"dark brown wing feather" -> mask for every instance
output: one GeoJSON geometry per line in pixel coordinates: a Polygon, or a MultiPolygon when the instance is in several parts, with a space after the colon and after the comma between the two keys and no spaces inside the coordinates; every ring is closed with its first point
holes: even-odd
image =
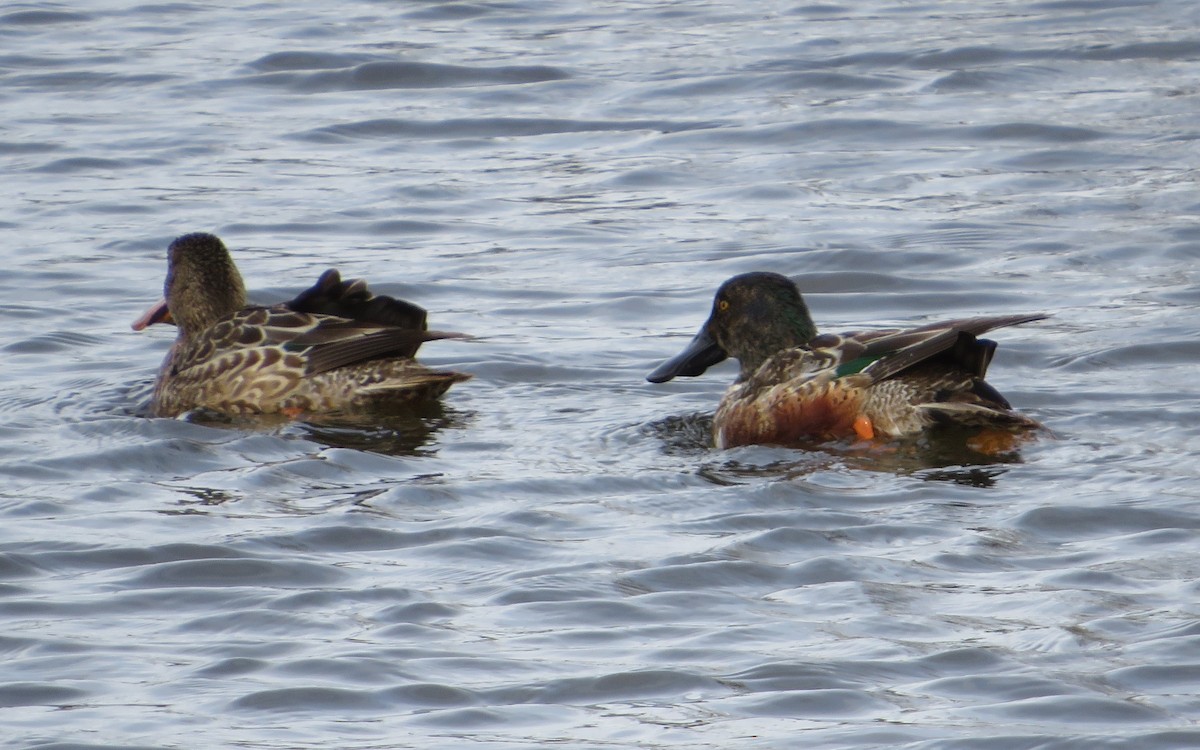
{"type": "Polygon", "coordinates": [[[908,369],[947,352],[955,369],[980,378],[984,377],[996,346],[994,342],[984,339],[976,339],[977,335],[994,329],[1048,318],[1042,313],[1024,315],[981,317],[939,323],[867,340],[865,351],[866,356],[876,355],[882,357],[863,370],[875,383],[895,376],[908,369]]]}
{"type": "MultiPolygon", "coordinates": [[[[313,375],[358,363],[383,358],[407,358],[412,356],[406,352],[415,352],[424,341],[465,337],[459,333],[423,330],[385,329],[368,332],[364,329],[342,328],[343,336],[339,341],[326,339],[318,343],[314,343],[306,355],[307,362],[305,375],[313,375]]],[[[305,345],[309,337],[305,335],[292,341],[288,348],[305,345]]],[[[313,332],[314,336],[321,337],[323,326],[313,332]]]]}
{"type": "Polygon", "coordinates": [[[962,330],[974,335],[978,335],[996,329],[1046,319],[1051,316],[1041,313],[999,316],[985,316],[934,322],[921,326],[899,331],[900,334],[916,334],[927,333],[947,329],[962,330]]]}
{"type": "Polygon", "coordinates": [[[284,305],[287,309],[320,317],[317,325],[288,343],[290,348],[311,346],[306,373],[311,375],[374,359],[396,357],[413,357],[425,341],[462,336],[458,334],[427,331],[426,311],[417,305],[386,295],[372,295],[364,280],[355,279],[343,282],[337,269],[329,269],[321,275],[315,285],[284,305]]]}

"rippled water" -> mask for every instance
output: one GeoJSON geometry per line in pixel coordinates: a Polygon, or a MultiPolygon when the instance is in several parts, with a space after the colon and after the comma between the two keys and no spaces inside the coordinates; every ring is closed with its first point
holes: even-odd
{"type": "Polygon", "coordinates": [[[0,165],[3,171],[0,378],[0,727],[12,747],[438,747],[1183,748],[1200,746],[1200,655],[1196,381],[1200,239],[1200,6],[1188,1],[689,3],[386,2],[128,5],[100,0],[82,5],[19,4],[0,10],[0,165]],[[944,438],[875,448],[711,450],[706,423],[734,369],[654,387],[642,376],[695,332],[723,278],[757,268],[796,276],[826,330],[964,315],[1050,311],[1051,321],[1002,331],[992,382],[1051,431],[1008,457],[987,458],[944,438]],[[255,298],[276,301],[307,286],[329,265],[429,308],[433,325],[480,338],[427,344],[424,361],[476,374],[422,413],[371,424],[202,424],[145,417],[151,381],[172,331],[130,332],[129,323],[160,292],[166,243],[185,231],[217,231],[232,248],[255,298]]]}

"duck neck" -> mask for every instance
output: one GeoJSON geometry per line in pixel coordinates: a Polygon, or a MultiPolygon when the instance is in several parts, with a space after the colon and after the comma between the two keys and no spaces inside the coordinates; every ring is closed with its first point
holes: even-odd
{"type": "Polygon", "coordinates": [[[818,334],[803,300],[798,300],[796,305],[790,306],[758,321],[754,330],[739,340],[735,346],[725,348],[739,361],[740,367],[739,381],[747,379],[768,359],[781,351],[805,345],[818,334]]]}
{"type": "Polygon", "coordinates": [[[169,298],[171,313],[185,339],[205,331],[222,318],[246,306],[246,294],[242,280],[235,267],[214,269],[203,269],[197,277],[186,280],[183,285],[172,290],[169,298]]]}

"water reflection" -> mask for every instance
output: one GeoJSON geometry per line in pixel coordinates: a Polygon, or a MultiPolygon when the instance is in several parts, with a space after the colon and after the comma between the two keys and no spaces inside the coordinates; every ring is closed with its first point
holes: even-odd
{"type": "Polygon", "coordinates": [[[298,433],[308,439],[330,448],[347,448],[394,456],[433,456],[437,452],[430,447],[440,432],[447,429],[464,429],[473,421],[475,413],[452,408],[439,401],[431,401],[407,406],[403,411],[339,416],[322,416],[321,421],[312,420],[296,423],[295,427],[298,433]]]}
{"type": "Polygon", "coordinates": [[[1020,435],[992,435],[961,427],[940,427],[913,437],[885,442],[841,441],[812,441],[789,447],[769,446],[749,446],[722,452],[714,452],[711,434],[712,414],[693,413],[668,417],[648,424],[645,431],[661,440],[664,452],[670,455],[695,456],[702,459],[698,472],[701,477],[717,485],[729,485],[756,478],[800,479],[821,471],[842,468],[917,477],[925,481],[946,482],[975,487],[992,487],[1006,472],[1005,465],[1023,462],[1020,452],[1021,446],[1037,438],[1035,433],[1020,435]]]}
{"type": "Polygon", "coordinates": [[[179,500],[178,504],[184,506],[206,506],[210,507],[219,506],[240,499],[239,495],[225,490],[202,487],[178,487],[178,491],[185,497],[179,500]]]}
{"type": "Polygon", "coordinates": [[[933,482],[948,482],[960,485],[981,488],[989,488],[995,486],[999,477],[1006,473],[1006,468],[993,466],[991,467],[968,467],[920,472],[915,475],[922,479],[933,482]]]}
{"type": "Polygon", "coordinates": [[[430,457],[437,452],[430,447],[442,429],[464,429],[474,418],[474,412],[453,409],[438,400],[401,405],[389,410],[374,410],[368,413],[350,413],[313,415],[303,421],[297,421],[279,414],[235,417],[207,410],[193,410],[183,417],[192,423],[254,431],[277,431],[282,435],[306,439],[328,448],[346,448],[393,456],[430,457]]]}

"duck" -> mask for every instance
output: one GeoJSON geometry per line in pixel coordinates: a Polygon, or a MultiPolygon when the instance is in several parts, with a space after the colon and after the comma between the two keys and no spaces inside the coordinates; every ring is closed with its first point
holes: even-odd
{"type": "Polygon", "coordinates": [[[453,384],[470,379],[466,373],[428,369],[413,358],[424,341],[469,337],[459,333],[427,330],[426,310],[410,302],[371,293],[363,279],[343,281],[337,269],[326,270],[314,285],[290,301],[269,306],[248,305],[243,280],[225,244],[214,234],[198,232],[179,236],[168,247],[164,296],[131,325],[137,331],[157,323],[174,323],[179,331],[157,375],[150,408],[154,416],[175,417],[198,409],[234,417],[264,414],[304,415],[388,408],[441,397],[453,384]]]}
{"type": "Polygon", "coordinates": [[[665,383],[677,377],[695,377],[731,356],[739,362],[739,375],[721,399],[713,419],[713,441],[719,449],[756,444],[794,446],[820,440],[857,439],[872,441],[915,435],[939,425],[953,424],[1014,433],[1040,428],[1039,422],[1016,411],[985,378],[997,344],[979,336],[991,330],[1045,319],[1050,316],[1040,313],[966,318],[928,324],[913,328],[854,331],[840,334],[819,334],[797,284],[785,275],[761,271],[737,275],[724,282],[716,292],[708,320],[681,353],[663,362],[646,377],[652,383],[665,383]]]}

